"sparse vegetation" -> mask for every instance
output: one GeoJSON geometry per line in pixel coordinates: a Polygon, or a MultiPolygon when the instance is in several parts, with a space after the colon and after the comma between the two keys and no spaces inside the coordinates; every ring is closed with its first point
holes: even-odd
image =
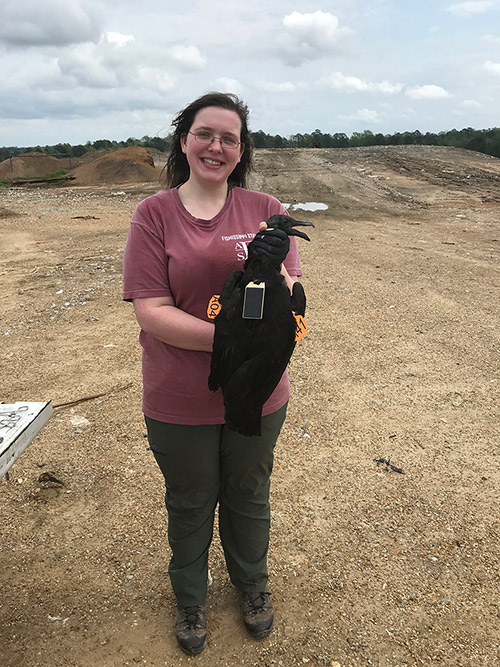
{"type": "Polygon", "coordinates": [[[45,180],[55,180],[60,179],[68,175],[68,170],[62,169],[60,169],[55,172],[46,174],[46,175],[42,177],[45,180]]]}
{"type": "Polygon", "coordinates": [[[14,177],[11,179],[0,179],[0,187],[10,187],[13,185],[36,183],[63,181],[67,180],[71,177],[67,169],[61,169],[54,172],[45,174],[46,175],[31,178],[21,177],[14,177]]]}

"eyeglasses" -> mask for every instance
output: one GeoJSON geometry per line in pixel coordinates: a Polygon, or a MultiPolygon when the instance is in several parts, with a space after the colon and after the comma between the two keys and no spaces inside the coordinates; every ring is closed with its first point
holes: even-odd
{"type": "Polygon", "coordinates": [[[192,134],[198,142],[204,144],[208,145],[212,144],[215,139],[218,139],[220,143],[223,148],[231,149],[235,149],[242,144],[235,139],[229,136],[217,137],[208,132],[204,131],[200,131],[195,133],[189,131],[189,134],[192,134]]]}

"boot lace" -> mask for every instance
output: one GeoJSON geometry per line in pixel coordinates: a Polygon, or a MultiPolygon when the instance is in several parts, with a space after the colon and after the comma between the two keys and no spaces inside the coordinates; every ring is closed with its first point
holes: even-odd
{"type": "Polygon", "coordinates": [[[182,609],[183,619],[183,624],[188,628],[193,629],[197,627],[202,627],[201,618],[201,608],[198,606],[191,607],[185,607],[182,609]]]}
{"type": "Polygon", "coordinates": [[[245,600],[250,608],[250,613],[255,614],[260,612],[268,605],[270,593],[268,592],[257,592],[245,594],[245,600]]]}

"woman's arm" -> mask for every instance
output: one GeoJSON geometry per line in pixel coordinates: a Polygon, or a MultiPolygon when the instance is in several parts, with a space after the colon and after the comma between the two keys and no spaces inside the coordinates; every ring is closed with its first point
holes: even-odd
{"type": "Polygon", "coordinates": [[[173,297],[149,297],[147,298],[137,298],[133,300],[135,316],[142,330],[167,344],[184,349],[211,352],[213,344],[214,330],[214,324],[200,319],[181,310],[174,305],[173,297]]]}
{"type": "MultiPolygon", "coordinates": [[[[173,297],[160,297],[134,298],[133,303],[136,318],[142,330],[167,344],[184,349],[211,352],[213,345],[214,332],[215,328],[213,323],[207,322],[189,314],[175,306],[173,297]]],[[[282,263],[281,272],[291,293],[294,284],[297,280],[296,276],[290,276],[282,263]]],[[[260,227],[261,231],[267,228],[266,222],[261,222],[260,227]]]]}
{"type": "Polygon", "coordinates": [[[281,266],[281,274],[284,276],[285,280],[291,294],[293,288],[293,284],[299,279],[295,276],[290,276],[287,271],[284,265],[283,263],[281,266]]]}

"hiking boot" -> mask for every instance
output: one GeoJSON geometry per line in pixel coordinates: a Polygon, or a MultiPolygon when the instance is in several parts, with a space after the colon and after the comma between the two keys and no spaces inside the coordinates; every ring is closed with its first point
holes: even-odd
{"type": "Polygon", "coordinates": [[[175,626],[175,635],[181,649],[186,653],[190,655],[194,655],[201,652],[205,648],[207,631],[206,630],[206,618],[203,606],[198,606],[184,607],[178,606],[176,615],[175,626]]]}
{"type": "Polygon", "coordinates": [[[263,592],[241,593],[241,603],[243,614],[243,620],[248,631],[253,637],[262,638],[270,634],[273,627],[274,615],[269,592],[263,592]]]}

